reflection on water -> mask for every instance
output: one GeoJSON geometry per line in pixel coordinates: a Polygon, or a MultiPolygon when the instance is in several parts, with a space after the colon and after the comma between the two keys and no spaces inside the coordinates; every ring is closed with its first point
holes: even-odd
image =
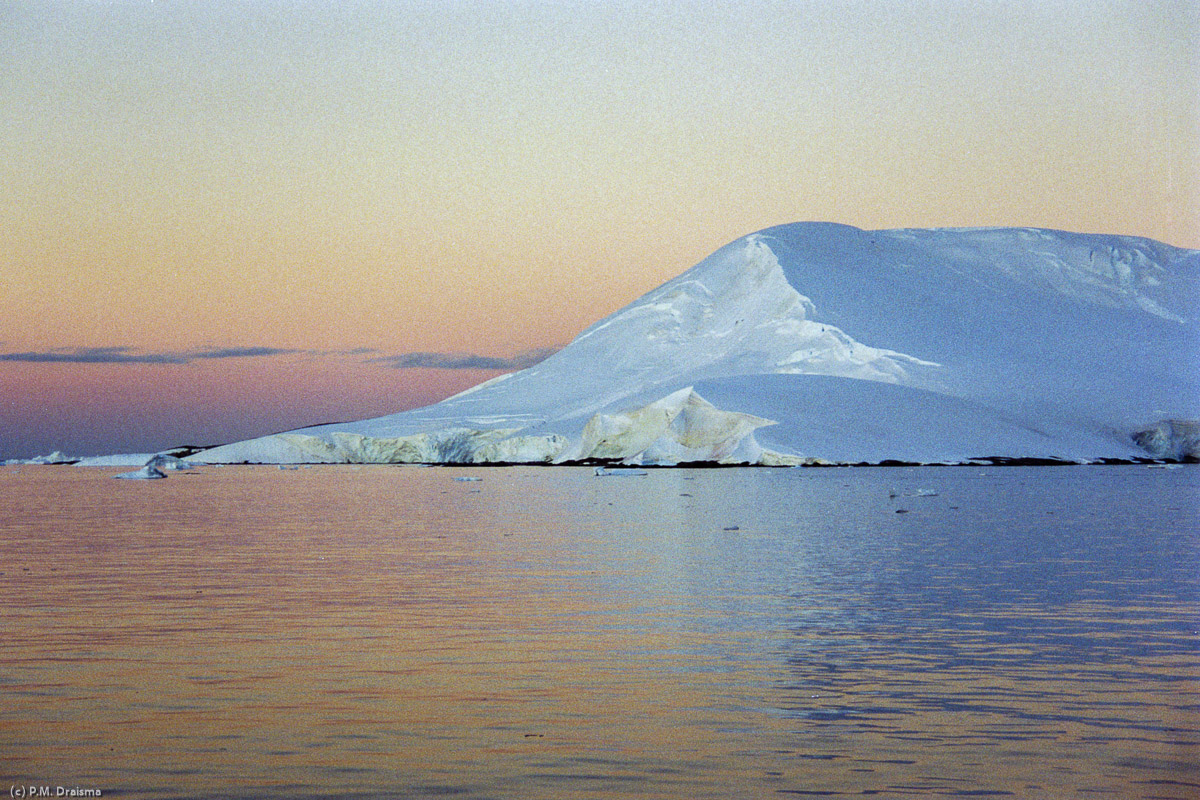
{"type": "Polygon", "coordinates": [[[215,468],[151,483],[111,481],[113,471],[44,467],[0,471],[0,781],[100,788],[108,796],[179,797],[743,797],[812,796],[1200,797],[1200,471],[1126,467],[779,470],[663,470],[638,478],[600,478],[576,469],[215,468]]]}

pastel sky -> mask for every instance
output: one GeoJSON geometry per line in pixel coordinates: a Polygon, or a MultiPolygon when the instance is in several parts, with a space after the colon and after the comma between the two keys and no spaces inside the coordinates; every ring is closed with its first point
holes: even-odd
{"type": "Polygon", "coordinates": [[[558,2],[126,0],[0,2],[0,459],[61,450],[77,455],[216,443],[313,423],[377,415],[426,404],[493,375],[520,367],[739,236],[779,223],[826,219],[867,228],[1020,225],[1147,236],[1179,246],[1200,247],[1200,3],[1163,1],[931,0],[924,2],[558,2]]]}

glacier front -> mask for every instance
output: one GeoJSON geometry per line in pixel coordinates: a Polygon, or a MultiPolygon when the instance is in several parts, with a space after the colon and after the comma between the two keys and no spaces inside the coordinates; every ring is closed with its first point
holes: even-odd
{"type": "Polygon", "coordinates": [[[207,463],[727,463],[762,464],[918,462],[959,463],[980,458],[1069,460],[1195,457],[1195,420],[1200,419],[1200,253],[1134,237],[1009,228],[868,231],[829,223],[795,223],[737,239],[678,277],[583,331],[570,345],[535,366],[487,382],[429,407],[362,421],[312,427],[212,448],[188,458],[207,463]]]}

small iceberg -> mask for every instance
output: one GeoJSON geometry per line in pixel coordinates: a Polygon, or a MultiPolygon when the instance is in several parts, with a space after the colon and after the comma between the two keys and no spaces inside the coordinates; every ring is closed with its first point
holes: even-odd
{"type": "Polygon", "coordinates": [[[594,469],[594,475],[602,477],[635,477],[649,475],[646,470],[631,468],[606,468],[601,466],[594,469]]]}
{"type": "Polygon", "coordinates": [[[482,479],[478,477],[455,477],[453,480],[456,482],[480,482],[482,479]]]}
{"type": "Polygon", "coordinates": [[[189,470],[195,468],[192,464],[175,456],[160,453],[152,457],[145,465],[147,467],[162,470],[174,471],[179,470],[189,470]]]}
{"type": "Polygon", "coordinates": [[[141,480],[163,479],[168,476],[159,469],[148,464],[137,471],[119,474],[113,477],[118,479],[141,480]]]}

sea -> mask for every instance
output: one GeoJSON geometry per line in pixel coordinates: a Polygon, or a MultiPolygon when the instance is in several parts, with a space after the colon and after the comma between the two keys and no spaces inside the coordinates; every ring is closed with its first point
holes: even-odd
{"type": "Polygon", "coordinates": [[[1156,468],[1137,466],[650,469],[643,475],[598,475],[586,468],[331,465],[306,468],[204,467],[155,481],[112,480],[120,470],[63,466],[0,466],[0,795],[140,798],[703,798],[838,797],[1196,798],[1200,796],[1200,467],[1156,468]]]}

